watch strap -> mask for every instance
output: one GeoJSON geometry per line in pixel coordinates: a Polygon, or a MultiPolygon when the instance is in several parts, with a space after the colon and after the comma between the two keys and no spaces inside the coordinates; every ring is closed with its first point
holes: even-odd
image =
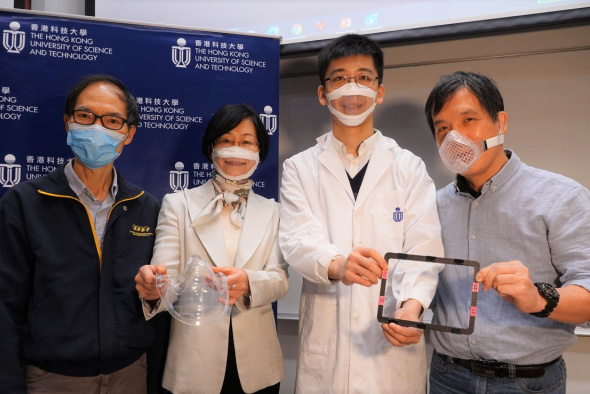
{"type": "Polygon", "coordinates": [[[530,313],[530,315],[541,318],[545,318],[549,316],[557,305],[559,301],[559,294],[551,284],[540,282],[533,283],[537,288],[540,294],[547,302],[545,307],[541,312],[530,313]]]}

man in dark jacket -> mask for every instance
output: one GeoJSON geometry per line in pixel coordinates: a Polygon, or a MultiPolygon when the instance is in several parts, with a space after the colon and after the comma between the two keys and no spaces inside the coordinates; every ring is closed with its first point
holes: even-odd
{"type": "Polygon", "coordinates": [[[115,78],[105,75],[94,75],[85,78],[71,90],[66,100],[64,119],[68,145],[72,148],[75,157],[53,173],[15,186],[8,191],[0,201],[0,369],[1,392],[18,393],[58,392],[62,393],[103,392],[106,388],[112,393],[146,393],[146,350],[154,340],[154,330],[143,317],[133,278],[140,267],[150,262],[159,205],[153,197],[136,186],[126,182],[113,166],[113,162],[133,139],[139,119],[137,104],[124,85],[115,78]]]}

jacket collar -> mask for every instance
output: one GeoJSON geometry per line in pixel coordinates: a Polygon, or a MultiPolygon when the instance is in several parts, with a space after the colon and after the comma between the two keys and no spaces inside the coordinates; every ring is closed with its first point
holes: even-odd
{"type": "MultiPolygon", "coordinates": [[[[63,163],[53,172],[43,177],[39,178],[39,191],[49,194],[68,196],[77,198],[76,194],[70,187],[64,170],[67,163],[63,163]]],[[[126,181],[120,172],[116,171],[118,190],[115,202],[130,199],[137,197],[143,193],[143,190],[136,186],[126,181]]]]}
{"type": "MultiPolygon", "coordinates": [[[[211,180],[199,187],[182,191],[185,197],[190,223],[210,257],[212,264],[216,266],[230,266],[224,238],[223,228],[220,220],[212,220],[204,224],[197,225],[195,221],[203,209],[215,196],[215,191],[211,180]]],[[[259,196],[250,190],[248,197],[244,226],[241,230],[235,264],[236,267],[247,268],[247,263],[261,243],[268,228],[265,224],[270,222],[274,213],[274,201],[259,196]]]]}
{"type": "Polygon", "coordinates": [[[519,157],[510,149],[503,150],[508,158],[508,160],[501,169],[484,184],[480,193],[473,191],[469,186],[465,178],[461,175],[457,174],[454,182],[455,192],[459,193],[468,194],[475,198],[486,193],[491,190],[493,192],[497,191],[516,174],[522,163],[519,157]]]}
{"type": "Polygon", "coordinates": [[[378,137],[365,174],[356,202],[354,200],[353,193],[347,176],[336,148],[328,140],[328,133],[316,139],[322,151],[318,155],[318,160],[338,181],[346,192],[356,208],[363,203],[382,177],[385,172],[389,169],[393,156],[392,149],[398,146],[393,140],[386,139],[378,129],[377,131],[378,137]]]}

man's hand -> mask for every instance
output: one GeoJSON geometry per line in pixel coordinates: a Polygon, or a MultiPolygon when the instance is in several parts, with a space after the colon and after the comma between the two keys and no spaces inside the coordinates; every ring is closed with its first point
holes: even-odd
{"type": "Polygon", "coordinates": [[[156,274],[166,275],[167,269],[165,265],[161,264],[159,265],[145,265],[141,267],[135,277],[136,287],[140,297],[149,301],[159,300],[160,296],[156,286],[156,274]]]}
{"type": "Polygon", "coordinates": [[[511,261],[507,262],[497,262],[483,268],[476,276],[476,280],[482,284],[485,292],[492,288],[505,300],[515,305],[517,309],[524,313],[531,313],[538,312],[544,309],[547,302],[539,293],[530,276],[528,268],[519,261],[511,261]]]}
{"type": "Polygon", "coordinates": [[[351,285],[355,283],[368,287],[378,283],[378,281],[381,277],[382,270],[387,269],[387,264],[383,257],[374,249],[361,247],[357,247],[349,254],[347,258],[340,257],[332,261],[328,268],[328,278],[334,280],[339,280],[346,285],[351,285]]]}
{"type": "MultiPolygon", "coordinates": [[[[392,345],[400,347],[418,343],[423,333],[423,330],[418,328],[401,326],[394,323],[384,324],[381,325],[385,337],[392,345]]],[[[414,321],[416,322],[420,321],[422,306],[418,300],[411,299],[404,302],[403,306],[394,313],[394,318],[402,320],[414,321]]]]}

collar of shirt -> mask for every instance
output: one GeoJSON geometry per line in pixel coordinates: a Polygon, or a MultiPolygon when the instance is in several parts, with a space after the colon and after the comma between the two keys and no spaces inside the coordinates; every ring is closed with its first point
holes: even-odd
{"type": "Polygon", "coordinates": [[[520,166],[521,162],[517,155],[514,155],[511,150],[505,150],[505,153],[509,160],[507,162],[490,180],[483,185],[481,192],[477,192],[470,187],[466,179],[458,173],[455,179],[454,185],[457,192],[465,194],[470,194],[473,198],[477,198],[490,190],[494,192],[504,185],[516,172],[520,166]]]}
{"type": "Polygon", "coordinates": [[[358,149],[358,156],[355,158],[353,153],[348,153],[345,145],[334,136],[332,131],[327,136],[328,141],[327,142],[332,144],[338,153],[340,157],[345,169],[353,179],[357,174],[368,162],[374,150],[377,140],[381,137],[381,132],[375,129],[373,135],[361,142],[358,149]]]}
{"type": "Polygon", "coordinates": [[[65,165],[64,171],[69,185],[87,209],[93,219],[94,229],[102,250],[104,236],[109,212],[115,202],[116,195],[118,190],[117,183],[117,174],[113,167],[113,182],[108,195],[102,202],[96,199],[93,194],[79,178],[75,173],[72,166],[72,160],[65,165]]]}
{"type": "MultiPolygon", "coordinates": [[[[68,183],[70,187],[79,198],[84,194],[91,198],[95,201],[95,198],[88,188],[86,186],[80,179],[74,171],[71,159],[65,166],[64,170],[68,183]]],[[[113,166],[113,180],[112,185],[110,191],[110,196],[114,201],[117,194],[118,187],[117,185],[118,183],[117,174],[113,166]]]]}

